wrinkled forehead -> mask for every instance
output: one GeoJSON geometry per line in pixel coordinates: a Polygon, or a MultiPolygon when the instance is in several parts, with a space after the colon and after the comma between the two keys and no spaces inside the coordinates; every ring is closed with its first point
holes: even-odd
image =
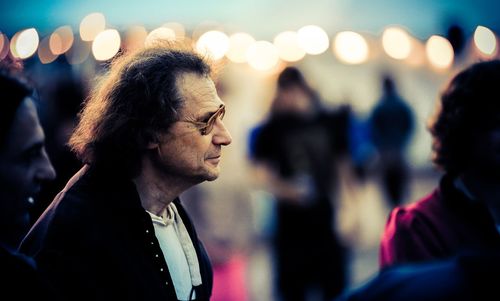
{"type": "Polygon", "coordinates": [[[176,83],[178,91],[184,96],[189,96],[195,94],[207,94],[216,93],[215,85],[212,79],[207,75],[198,74],[193,72],[184,72],[179,74],[176,78],[176,83]]]}
{"type": "Polygon", "coordinates": [[[223,104],[217,93],[215,85],[213,81],[210,77],[193,73],[182,73],[177,78],[177,89],[184,102],[182,110],[193,111],[198,111],[196,110],[219,108],[221,104],[223,104]]]}

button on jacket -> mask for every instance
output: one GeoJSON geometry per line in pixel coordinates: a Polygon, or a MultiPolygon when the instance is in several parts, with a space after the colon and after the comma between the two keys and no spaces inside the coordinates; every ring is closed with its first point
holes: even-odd
{"type": "MultiPolygon", "coordinates": [[[[43,273],[61,295],[70,300],[177,300],[169,271],[155,233],[151,218],[141,205],[140,198],[133,182],[119,175],[85,166],[70,180],[65,188],[59,193],[28,234],[21,246],[21,252],[34,257],[43,273]]],[[[209,300],[212,288],[212,271],[209,259],[186,212],[177,198],[174,202],[192,240],[198,257],[203,284],[194,288],[197,300],[209,300]]]]}

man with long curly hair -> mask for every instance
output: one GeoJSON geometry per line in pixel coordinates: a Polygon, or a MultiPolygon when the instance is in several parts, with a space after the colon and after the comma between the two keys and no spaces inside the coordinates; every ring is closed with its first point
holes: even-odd
{"type": "Polygon", "coordinates": [[[178,197],[183,191],[201,182],[215,180],[218,176],[223,146],[230,144],[232,139],[222,120],[226,107],[219,97],[210,76],[211,68],[202,57],[190,50],[157,45],[124,55],[113,62],[107,75],[99,83],[91,94],[81,113],[79,123],[68,143],[85,165],[67,184],[36,223],[22,244],[23,251],[35,257],[48,279],[63,296],[70,300],[209,300],[212,288],[212,269],[207,255],[186,212],[183,208],[178,197]]]}

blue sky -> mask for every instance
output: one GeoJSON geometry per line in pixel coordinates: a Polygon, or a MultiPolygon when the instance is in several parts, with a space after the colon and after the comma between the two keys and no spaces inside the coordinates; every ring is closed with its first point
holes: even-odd
{"type": "Polygon", "coordinates": [[[233,31],[246,31],[262,39],[269,39],[282,30],[296,30],[305,25],[314,24],[321,25],[329,34],[348,29],[378,34],[387,24],[401,24],[415,35],[423,39],[433,34],[444,34],[451,19],[459,20],[467,32],[472,32],[477,25],[484,25],[500,32],[500,1],[492,0],[338,0],[193,0],[145,0],[139,1],[107,0],[20,0],[18,1],[1,1],[0,6],[0,31],[11,34],[23,28],[34,27],[43,35],[62,25],[71,25],[75,30],[83,17],[92,12],[103,12],[110,26],[120,29],[130,25],[141,24],[151,28],[170,21],[180,22],[190,28],[206,21],[218,22],[233,31]]]}

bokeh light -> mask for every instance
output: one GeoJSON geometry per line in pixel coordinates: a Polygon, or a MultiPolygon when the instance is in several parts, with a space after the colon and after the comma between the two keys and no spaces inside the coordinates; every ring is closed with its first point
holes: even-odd
{"type": "Polygon", "coordinates": [[[124,45],[123,45],[126,50],[132,50],[139,49],[145,46],[145,41],[148,34],[147,30],[142,26],[131,26],[126,32],[125,34],[124,45]]]}
{"type": "Polygon", "coordinates": [[[196,49],[200,54],[205,55],[209,55],[209,57],[215,60],[221,59],[225,55],[229,48],[229,37],[225,33],[218,31],[209,31],[201,35],[196,44],[196,49]]]}
{"type": "Polygon", "coordinates": [[[487,57],[491,57],[495,55],[497,47],[497,40],[495,35],[489,28],[482,26],[477,26],[477,27],[474,33],[474,41],[475,45],[480,52],[487,57]]]}
{"type": "Polygon", "coordinates": [[[325,31],[321,28],[317,26],[313,25],[309,25],[303,27],[298,30],[297,34],[298,42],[300,46],[307,54],[316,55],[320,54],[324,52],[328,49],[329,45],[329,40],[328,36],[325,31]]]}
{"type": "Polygon", "coordinates": [[[409,65],[413,67],[418,67],[424,65],[425,61],[425,47],[423,43],[419,40],[415,38],[411,37],[410,40],[412,46],[410,52],[408,56],[404,61],[409,65]]]}
{"type": "Polygon", "coordinates": [[[9,52],[9,41],[8,37],[4,34],[0,32],[0,60],[2,60],[6,57],[9,52]]]}
{"type": "Polygon", "coordinates": [[[229,48],[226,55],[232,62],[239,63],[243,63],[247,62],[246,54],[250,46],[255,43],[255,39],[249,34],[240,32],[233,34],[229,37],[229,48]]]}
{"type": "Polygon", "coordinates": [[[83,41],[93,41],[100,32],[104,31],[106,23],[104,14],[95,12],[97,13],[92,13],[83,18],[80,24],[80,36],[83,41]]]}
{"type": "Polygon", "coordinates": [[[149,33],[145,39],[145,46],[148,47],[152,46],[160,41],[173,41],[177,38],[176,37],[174,30],[164,27],[160,27],[153,30],[149,33]]]}
{"type": "Polygon", "coordinates": [[[17,40],[21,32],[19,32],[21,31],[17,32],[12,36],[10,41],[9,48],[11,55],[15,58],[19,58],[19,56],[17,52],[16,46],[17,40]]]}
{"type": "Polygon", "coordinates": [[[250,46],[247,52],[247,59],[250,66],[255,69],[261,71],[265,71],[269,70],[273,68],[278,64],[279,60],[279,55],[278,51],[275,46],[271,43],[266,41],[259,41],[250,46]]]}
{"type": "Polygon", "coordinates": [[[49,42],[49,47],[51,52],[56,55],[59,55],[64,53],[70,49],[74,40],[73,32],[70,26],[62,26],[57,29],[50,35],[49,42]]]}
{"type": "Polygon", "coordinates": [[[444,69],[448,68],[452,65],[454,57],[453,49],[451,43],[445,38],[437,35],[433,35],[427,40],[426,45],[426,51],[427,57],[430,63],[436,68],[440,69],[444,69]]]}
{"type": "Polygon", "coordinates": [[[6,40],[5,38],[6,38],[4,34],[0,32],[0,53],[3,48],[4,48],[6,40]]]}
{"type": "Polygon", "coordinates": [[[57,59],[58,55],[53,53],[53,51],[51,51],[50,41],[52,37],[52,35],[44,38],[42,40],[39,45],[37,53],[40,61],[44,64],[48,64],[52,62],[56,59],[57,59]]]}
{"type": "Polygon", "coordinates": [[[350,31],[345,31],[337,34],[334,40],[333,46],[332,48],[335,54],[342,62],[350,64],[359,64],[364,62],[367,60],[369,52],[368,45],[364,37],[357,33],[350,31]]]}
{"type": "Polygon", "coordinates": [[[96,60],[103,61],[111,59],[112,57],[116,55],[120,47],[121,40],[118,31],[114,29],[108,29],[98,34],[95,38],[92,44],[92,52],[96,60]]]}
{"type": "Polygon", "coordinates": [[[295,62],[301,60],[306,54],[304,49],[299,45],[298,38],[298,33],[291,31],[286,31],[277,35],[274,39],[274,43],[279,53],[280,58],[285,61],[291,62],[295,62]]]}
{"type": "Polygon", "coordinates": [[[20,32],[16,37],[17,38],[12,40],[14,46],[15,52],[12,53],[18,58],[25,59],[31,57],[36,51],[38,47],[39,43],[39,36],[37,31],[33,28],[29,28],[20,32]]]}
{"type": "Polygon", "coordinates": [[[388,56],[395,59],[400,60],[406,59],[410,54],[412,45],[409,34],[404,30],[400,28],[394,27],[390,27],[385,29],[382,35],[382,43],[384,50],[388,56]]]}

